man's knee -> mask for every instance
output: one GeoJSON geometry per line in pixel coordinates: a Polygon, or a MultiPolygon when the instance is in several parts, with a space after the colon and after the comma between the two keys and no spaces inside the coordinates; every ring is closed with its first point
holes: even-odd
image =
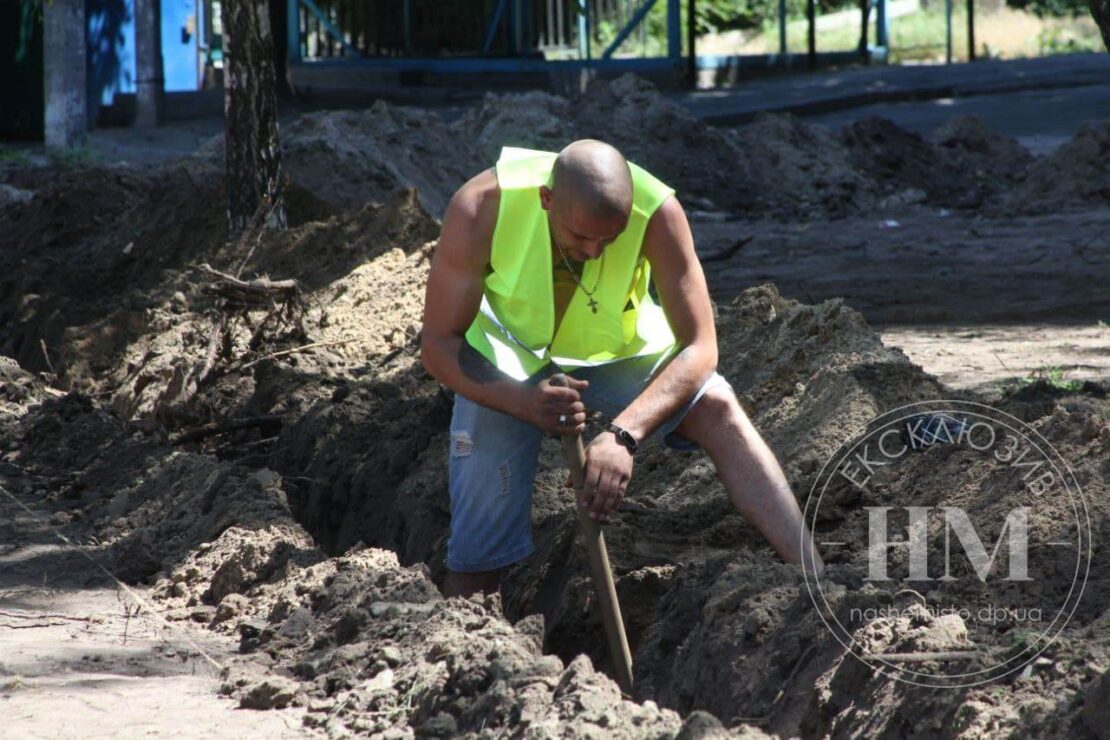
{"type": "Polygon", "coordinates": [[[461,572],[448,569],[444,578],[443,593],[445,597],[461,596],[466,597],[478,592],[489,593],[499,592],[502,577],[506,569],[502,568],[496,570],[476,572],[461,572]]]}
{"type": "Polygon", "coordinates": [[[707,451],[728,432],[737,433],[750,425],[731,387],[722,384],[708,389],[687,414],[676,430],[679,435],[694,442],[707,451]]]}

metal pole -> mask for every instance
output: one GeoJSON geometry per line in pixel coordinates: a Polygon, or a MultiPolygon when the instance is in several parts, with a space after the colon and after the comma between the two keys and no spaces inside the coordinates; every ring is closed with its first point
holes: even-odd
{"type": "Polygon", "coordinates": [[[588,0],[578,0],[578,15],[577,19],[579,55],[580,59],[588,60],[590,56],[589,22],[588,15],[588,0]]]}
{"type": "Polygon", "coordinates": [[[508,9],[508,20],[510,53],[513,55],[519,55],[521,51],[521,36],[522,32],[521,19],[521,8],[519,0],[509,0],[508,9]]]}
{"type": "Polygon", "coordinates": [[[952,64],[952,17],[953,5],[952,0],[945,0],[946,37],[946,64],[952,64]]]}
{"type": "MultiPolygon", "coordinates": [[[[807,22],[808,26],[807,33],[807,42],[808,66],[813,69],[816,65],[816,37],[815,14],[816,16],[815,0],[807,0],[806,9],[807,22]]],[[[952,0],[946,0],[948,3],[952,0]]]]}
{"type": "Polygon", "coordinates": [[[403,15],[404,37],[404,48],[406,55],[411,54],[412,50],[412,0],[403,0],[403,15]]]}
{"type": "Polygon", "coordinates": [[[680,0],[668,0],[667,16],[668,56],[672,59],[679,59],[681,55],[681,7],[680,0]]]}
{"type": "Polygon", "coordinates": [[[289,64],[296,64],[301,62],[301,45],[300,16],[299,11],[300,5],[299,0],[287,0],[287,21],[286,25],[287,37],[287,56],[289,64]]]}
{"type": "Polygon", "coordinates": [[[887,0],[877,0],[876,29],[876,42],[877,46],[881,47],[889,54],[888,46],[889,44],[889,31],[887,17],[887,0]]]}
{"type": "Polygon", "coordinates": [[[968,0],[967,5],[967,10],[968,16],[967,20],[968,36],[968,55],[969,61],[975,61],[976,57],[974,19],[975,5],[974,0],[968,0]]]}
{"type": "Polygon", "coordinates": [[[565,26],[565,13],[563,4],[563,0],[556,0],[556,43],[561,47],[567,46],[569,41],[567,32],[565,26]]]}
{"type": "Polygon", "coordinates": [[[779,0],[778,5],[779,39],[779,49],[780,53],[784,58],[787,53],[787,39],[786,0],[779,0]]]}
{"type": "Polygon", "coordinates": [[[697,31],[696,14],[696,0],[688,0],[687,9],[687,37],[688,57],[687,80],[690,87],[696,89],[698,80],[696,48],[696,35],[697,31]]]}

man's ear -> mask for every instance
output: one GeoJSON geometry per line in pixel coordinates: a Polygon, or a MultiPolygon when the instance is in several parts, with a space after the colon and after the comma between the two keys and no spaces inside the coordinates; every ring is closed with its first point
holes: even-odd
{"type": "Polygon", "coordinates": [[[541,206],[545,211],[550,211],[553,197],[553,193],[551,189],[544,185],[539,186],[539,194],[541,206]]]}

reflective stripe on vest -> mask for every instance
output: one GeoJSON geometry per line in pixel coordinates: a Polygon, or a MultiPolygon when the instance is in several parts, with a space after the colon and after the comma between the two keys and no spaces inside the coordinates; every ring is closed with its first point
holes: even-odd
{"type": "Polygon", "coordinates": [[[523,381],[551,362],[566,370],[661,352],[673,347],[675,340],[662,309],[653,302],[649,293],[650,265],[640,252],[649,217],[674,191],[641,168],[629,162],[633,183],[633,206],[626,229],[603,251],[603,258],[586,261],[581,278],[582,285],[589,286],[598,305],[596,314],[589,308],[587,295],[580,287],[575,291],[556,334],[555,326],[551,243],[546,211],[540,205],[539,186],[547,184],[556,154],[505,146],[496,165],[500,196],[499,212],[491,246],[490,271],[485,278],[482,306],[466,334],[467,342],[505,374],[523,381]]]}

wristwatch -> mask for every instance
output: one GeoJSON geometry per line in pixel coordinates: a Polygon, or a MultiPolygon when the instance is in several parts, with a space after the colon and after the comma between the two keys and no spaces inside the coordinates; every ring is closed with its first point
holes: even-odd
{"type": "Polygon", "coordinates": [[[616,424],[610,423],[607,428],[607,431],[612,432],[618,442],[627,448],[631,454],[635,454],[638,447],[638,443],[631,433],[616,424]]]}

